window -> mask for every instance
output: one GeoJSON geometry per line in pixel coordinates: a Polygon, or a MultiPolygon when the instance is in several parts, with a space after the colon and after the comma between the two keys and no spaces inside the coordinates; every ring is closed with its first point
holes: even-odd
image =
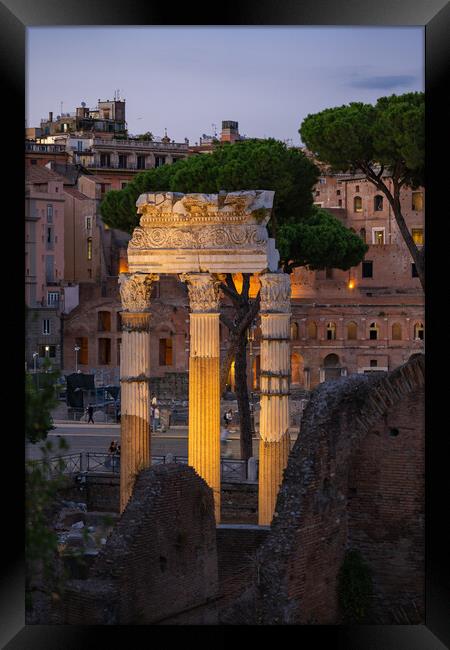
{"type": "Polygon", "coordinates": [[[423,323],[419,322],[414,324],[414,339],[417,340],[424,340],[424,328],[423,323]]]}
{"type": "Polygon", "coordinates": [[[47,293],[47,306],[57,306],[59,302],[59,292],[53,292],[51,291],[47,293]]]}
{"type": "Polygon", "coordinates": [[[315,196],[319,196],[320,194],[320,190],[316,190],[315,192],[315,196]]]}
{"type": "Polygon", "coordinates": [[[349,322],[347,325],[347,339],[350,340],[356,340],[357,338],[357,323],[355,322],[349,322]]]}
{"type": "Polygon", "coordinates": [[[123,169],[127,168],[127,155],[123,154],[119,154],[118,159],[118,164],[119,168],[123,168],[123,169]]]}
{"type": "Polygon", "coordinates": [[[342,201],[340,198],[338,201],[338,206],[341,207],[342,207],[342,201]]]}
{"type": "Polygon", "coordinates": [[[31,165],[37,165],[37,159],[31,159],[31,165]]]}
{"type": "Polygon", "coordinates": [[[88,279],[92,279],[92,270],[93,269],[89,268],[87,270],[88,279]]]}
{"type": "Polygon", "coordinates": [[[337,193],[338,197],[339,196],[341,195],[341,191],[339,188],[336,193],[337,193]]]}
{"type": "Polygon", "coordinates": [[[369,329],[369,339],[372,340],[378,340],[379,330],[379,329],[378,325],[374,322],[370,324],[369,329]]]}
{"type": "Polygon", "coordinates": [[[372,278],[373,276],[373,262],[371,261],[363,261],[362,264],[362,278],[372,278]]]}
{"type": "Polygon", "coordinates": [[[172,365],[173,361],[173,344],[172,339],[168,338],[164,338],[159,340],[159,366],[165,366],[172,365]]]}
{"type": "Polygon", "coordinates": [[[310,339],[317,339],[317,326],[315,322],[313,321],[309,321],[307,325],[307,338],[310,339]]]}
{"type": "Polygon", "coordinates": [[[53,223],[53,206],[51,205],[47,205],[47,223],[53,223]]]}
{"type": "Polygon", "coordinates": [[[423,245],[424,243],[424,233],[423,228],[412,228],[412,237],[416,245],[423,245]]]}
{"type": "Polygon", "coordinates": [[[106,338],[98,338],[98,361],[99,365],[109,365],[111,362],[111,340],[106,338]]]}
{"type": "Polygon", "coordinates": [[[39,357],[43,358],[46,357],[55,358],[56,356],[56,346],[54,345],[39,345],[38,348],[39,357]]]}
{"type": "Polygon", "coordinates": [[[43,319],[43,330],[42,330],[44,335],[48,335],[51,333],[50,324],[50,319],[43,319]]]}
{"type": "Polygon", "coordinates": [[[120,365],[121,345],[122,343],[121,339],[117,339],[116,350],[117,354],[116,363],[117,366],[121,366],[120,365]]]}
{"type": "Polygon", "coordinates": [[[380,195],[375,195],[374,200],[374,211],[382,211],[383,209],[383,197],[380,195]]]}
{"type": "Polygon", "coordinates": [[[375,359],[370,359],[370,367],[377,367],[378,365],[378,361],[375,359]]]}
{"type": "Polygon", "coordinates": [[[400,323],[394,323],[392,326],[392,340],[402,340],[402,328],[400,323]]]}
{"type": "Polygon", "coordinates": [[[326,184],[326,178],[319,178],[319,184],[326,184]]]}
{"type": "Polygon", "coordinates": [[[92,227],[92,217],[90,216],[86,216],[85,219],[85,226],[88,231],[90,231],[92,227]]]}
{"type": "Polygon", "coordinates": [[[110,154],[108,153],[101,153],[100,156],[100,166],[103,167],[110,167],[110,154]]]}
{"type": "Polygon", "coordinates": [[[385,232],[384,228],[382,229],[372,229],[372,243],[375,245],[383,245],[385,242],[384,238],[385,232]]]}
{"type": "Polygon", "coordinates": [[[326,328],[326,339],[329,340],[335,340],[336,338],[336,324],[333,322],[328,322],[326,328]]]}
{"type": "Polygon", "coordinates": [[[412,210],[417,211],[422,211],[423,209],[423,192],[412,192],[412,210]]]}
{"type": "Polygon", "coordinates": [[[145,156],[143,155],[137,155],[137,169],[145,169],[145,156]]]}
{"type": "Polygon", "coordinates": [[[128,182],[126,181],[122,181],[121,184],[121,189],[124,189],[128,184],[128,182]]]}
{"type": "Polygon", "coordinates": [[[361,228],[360,231],[360,236],[364,243],[366,243],[366,230],[365,228],[361,228]]]}
{"type": "Polygon", "coordinates": [[[297,323],[296,322],[292,322],[291,325],[291,339],[293,340],[297,340],[299,337],[299,328],[297,323]]]}
{"type": "Polygon", "coordinates": [[[110,332],[111,330],[111,313],[108,311],[102,311],[98,312],[98,331],[101,332],[105,331],[106,332],[110,332]]]}
{"type": "Polygon", "coordinates": [[[417,271],[416,265],[417,264],[413,263],[411,265],[411,275],[414,279],[414,277],[419,277],[419,275],[417,271]]]}
{"type": "Polygon", "coordinates": [[[83,142],[79,140],[77,142],[77,148],[78,152],[82,152],[83,148],[83,142]]]}
{"type": "Polygon", "coordinates": [[[359,193],[360,189],[360,187],[361,186],[357,185],[355,187],[355,192],[359,193]]]}
{"type": "Polygon", "coordinates": [[[362,212],[362,198],[358,196],[355,196],[354,199],[354,212],[362,212]]]}
{"type": "Polygon", "coordinates": [[[118,332],[122,331],[122,325],[121,314],[120,312],[116,312],[116,329],[118,332]]]}
{"type": "Polygon", "coordinates": [[[164,156],[155,156],[155,167],[158,167],[164,165],[166,161],[166,157],[164,156]]]}
{"type": "Polygon", "coordinates": [[[88,337],[80,337],[75,339],[75,345],[81,349],[78,351],[78,364],[83,365],[88,365],[88,337]]]}
{"type": "Polygon", "coordinates": [[[87,258],[88,260],[92,260],[92,239],[93,238],[89,237],[87,239],[87,258]]]}

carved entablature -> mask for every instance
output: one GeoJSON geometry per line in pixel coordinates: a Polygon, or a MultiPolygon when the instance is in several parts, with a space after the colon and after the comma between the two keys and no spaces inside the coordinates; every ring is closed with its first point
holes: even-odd
{"type": "Polygon", "coordinates": [[[180,280],[187,283],[191,312],[205,313],[210,312],[218,312],[220,308],[220,280],[213,278],[210,274],[194,273],[180,274],[180,280]]]}
{"type": "Polygon", "coordinates": [[[136,203],[141,225],[135,229],[128,246],[128,263],[130,272],[180,273],[189,272],[209,272],[213,273],[236,272],[259,272],[265,269],[276,270],[279,257],[273,239],[269,238],[266,226],[272,211],[274,192],[265,190],[253,190],[227,193],[211,194],[147,193],[140,196],[136,203]]]}
{"type": "Polygon", "coordinates": [[[291,309],[291,290],[290,275],[282,273],[265,273],[258,276],[261,283],[260,296],[260,308],[261,312],[273,312],[290,313],[291,309]]]}
{"type": "Polygon", "coordinates": [[[155,274],[120,274],[119,277],[120,292],[123,310],[130,312],[144,312],[150,310],[150,299],[152,284],[160,278],[155,274]]]}

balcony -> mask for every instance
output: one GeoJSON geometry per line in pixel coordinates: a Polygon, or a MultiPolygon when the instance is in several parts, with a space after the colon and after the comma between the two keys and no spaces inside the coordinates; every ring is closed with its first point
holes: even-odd
{"type": "Polygon", "coordinates": [[[128,140],[115,139],[109,140],[95,139],[94,144],[95,148],[104,147],[119,149],[129,148],[147,150],[167,150],[184,152],[188,153],[189,145],[185,143],[166,143],[158,141],[128,140]]]}

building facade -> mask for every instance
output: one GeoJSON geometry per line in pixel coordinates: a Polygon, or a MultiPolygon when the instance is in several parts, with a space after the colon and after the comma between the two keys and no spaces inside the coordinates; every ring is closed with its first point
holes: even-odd
{"type": "Polygon", "coordinates": [[[64,193],[63,178],[41,166],[31,166],[26,170],[25,189],[25,295],[27,330],[25,353],[25,362],[28,369],[38,369],[42,364],[44,358],[48,357],[57,368],[61,365],[62,337],[60,314],[62,306],[62,287],[64,276],[64,193]]]}

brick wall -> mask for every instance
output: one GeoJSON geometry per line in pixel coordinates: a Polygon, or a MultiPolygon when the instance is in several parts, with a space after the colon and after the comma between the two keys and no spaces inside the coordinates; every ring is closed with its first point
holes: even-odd
{"type": "Polygon", "coordinates": [[[143,470],[137,477],[133,494],[125,510],[94,565],[88,581],[68,581],[64,599],[63,621],[67,624],[152,624],[215,599],[218,593],[216,537],[212,491],[191,467],[171,464],[143,470]]]}
{"type": "Polygon", "coordinates": [[[260,549],[260,587],[258,591],[260,621],[266,624],[297,623],[335,624],[340,621],[336,589],[338,572],[347,548],[358,548],[374,572],[375,595],[371,614],[372,622],[394,622],[392,611],[414,609],[416,616],[423,612],[424,587],[423,542],[423,483],[424,441],[423,405],[424,357],[418,354],[406,364],[382,377],[355,376],[323,384],[314,392],[305,412],[299,436],[291,453],[278,498],[270,534],[260,549]]]}

